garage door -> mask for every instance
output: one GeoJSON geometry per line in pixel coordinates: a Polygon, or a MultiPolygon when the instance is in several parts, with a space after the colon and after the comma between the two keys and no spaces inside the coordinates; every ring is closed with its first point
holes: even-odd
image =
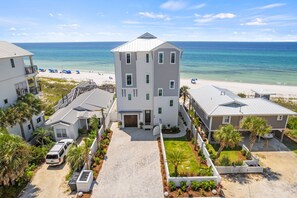
{"type": "Polygon", "coordinates": [[[137,127],[137,115],[124,115],[124,126],[127,127],[137,127]]]}

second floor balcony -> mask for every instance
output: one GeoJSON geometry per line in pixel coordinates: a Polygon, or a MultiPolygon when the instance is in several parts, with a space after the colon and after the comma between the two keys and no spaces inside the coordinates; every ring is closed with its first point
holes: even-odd
{"type": "Polygon", "coordinates": [[[37,73],[38,69],[36,65],[31,65],[33,66],[26,66],[25,68],[25,72],[27,75],[32,74],[33,74],[37,73]]]}

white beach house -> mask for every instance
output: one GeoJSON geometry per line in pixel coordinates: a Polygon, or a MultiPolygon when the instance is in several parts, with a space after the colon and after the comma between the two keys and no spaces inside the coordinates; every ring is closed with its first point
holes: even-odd
{"type": "MultiPolygon", "coordinates": [[[[27,93],[31,93],[36,95],[39,93],[38,84],[36,79],[37,71],[37,66],[33,64],[32,53],[13,44],[4,41],[0,41],[0,66],[1,70],[0,75],[0,108],[6,108],[14,104],[19,96],[21,96],[27,93]]],[[[31,136],[32,131],[32,127],[29,121],[23,124],[26,140],[28,140],[31,136]]],[[[44,120],[42,113],[33,117],[33,123],[35,128],[43,124],[44,120]]],[[[8,131],[13,134],[21,136],[21,131],[19,125],[16,125],[12,127],[8,127],[8,131]]]]}
{"type": "Polygon", "coordinates": [[[151,128],[161,121],[167,127],[177,126],[178,122],[178,116],[180,77],[179,75],[180,61],[182,51],[175,46],[167,42],[163,41],[148,33],[143,34],[143,35],[112,50],[114,55],[116,84],[117,102],[118,120],[121,121],[124,127],[140,127],[142,124],[144,128],[151,128]]]}
{"type": "Polygon", "coordinates": [[[79,136],[78,129],[88,129],[89,125],[88,124],[90,118],[95,115],[99,120],[99,124],[102,123],[102,114],[101,109],[103,109],[105,117],[106,117],[113,103],[113,98],[114,94],[97,88],[90,91],[84,93],[80,95],[72,101],[69,105],[65,107],[60,109],[56,112],[46,121],[45,126],[52,128],[54,132],[55,140],[58,141],[62,139],[69,138],[76,140],[79,136]]]}

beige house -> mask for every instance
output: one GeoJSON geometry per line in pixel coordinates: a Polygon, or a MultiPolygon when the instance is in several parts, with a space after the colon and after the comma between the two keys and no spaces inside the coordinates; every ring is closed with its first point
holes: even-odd
{"type": "Polygon", "coordinates": [[[286,127],[289,115],[297,115],[296,113],[269,100],[265,98],[260,97],[254,98],[242,98],[233,93],[229,90],[210,85],[209,86],[205,86],[198,89],[191,89],[188,91],[190,99],[190,106],[192,106],[196,114],[201,120],[205,129],[208,134],[208,139],[210,139],[212,133],[222,125],[231,124],[240,131],[246,131],[239,128],[240,122],[245,116],[256,116],[261,117],[267,120],[268,124],[272,126],[272,130],[278,130],[283,132],[286,127]]]}

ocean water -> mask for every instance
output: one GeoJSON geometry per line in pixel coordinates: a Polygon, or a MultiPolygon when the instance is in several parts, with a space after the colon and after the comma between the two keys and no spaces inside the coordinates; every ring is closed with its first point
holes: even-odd
{"type": "MultiPolygon", "coordinates": [[[[297,85],[297,42],[171,42],[175,45],[183,50],[181,65],[181,77],[215,80],[268,84],[297,85]]],[[[41,68],[72,69],[79,69],[82,71],[89,71],[94,70],[109,73],[114,73],[113,56],[110,50],[124,42],[82,42],[80,43],[18,43],[16,44],[34,53],[34,63],[41,68]]]]}

